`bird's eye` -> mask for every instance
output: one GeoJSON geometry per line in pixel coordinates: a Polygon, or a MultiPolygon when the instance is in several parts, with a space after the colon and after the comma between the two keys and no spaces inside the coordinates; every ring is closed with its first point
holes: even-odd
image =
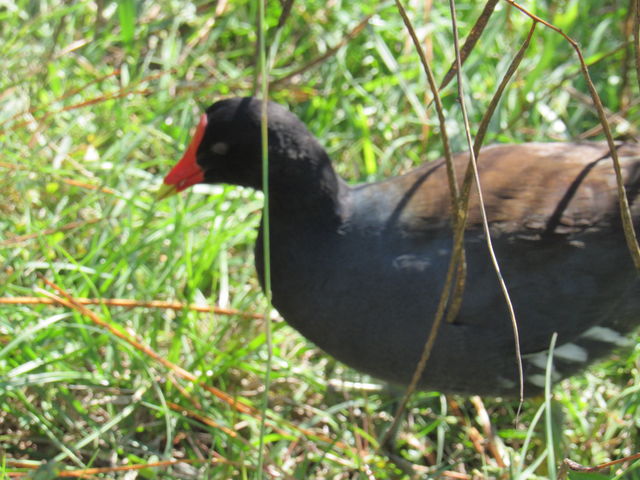
{"type": "Polygon", "coordinates": [[[213,153],[219,155],[225,155],[227,154],[229,150],[229,146],[227,143],[223,142],[216,142],[211,145],[210,150],[213,153]]]}

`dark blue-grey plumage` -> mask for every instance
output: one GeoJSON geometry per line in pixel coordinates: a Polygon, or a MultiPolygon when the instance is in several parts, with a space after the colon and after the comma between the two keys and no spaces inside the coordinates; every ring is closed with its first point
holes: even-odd
{"type": "MultiPolygon", "coordinates": [[[[401,176],[381,182],[350,187],[336,175],[325,151],[296,116],[277,104],[269,103],[269,124],[271,264],[273,303],[288,323],[334,357],[357,369],[393,383],[406,384],[412,376],[432,322],[451,254],[450,197],[443,161],[432,162],[401,176]]],[[[558,332],[558,345],[554,359],[555,379],[574,373],[612,349],[631,342],[624,336],[640,322],[640,285],[620,227],[615,179],[606,144],[599,143],[527,144],[483,148],[478,162],[495,249],[512,298],[518,322],[525,369],[525,393],[536,393],[542,385],[547,349],[553,332],[558,332]]],[[[480,222],[478,199],[474,193],[471,200],[465,246],[468,266],[466,286],[461,308],[453,322],[442,325],[419,387],[426,389],[481,394],[516,394],[519,390],[512,327],[489,257],[480,222]]],[[[261,189],[260,101],[247,98],[220,101],[207,110],[208,124],[195,156],[207,182],[226,182],[261,189]]],[[[640,182],[640,147],[630,144],[618,145],[635,223],[640,216],[636,199],[640,182]]],[[[256,262],[260,277],[263,269],[262,241],[257,241],[256,262]]],[[[468,155],[455,156],[457,173],[461,179],[468,155]]]]}

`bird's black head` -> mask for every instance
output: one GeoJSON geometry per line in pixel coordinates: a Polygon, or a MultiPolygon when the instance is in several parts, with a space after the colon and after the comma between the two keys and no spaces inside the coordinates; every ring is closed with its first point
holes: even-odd
{"type": "MultiPolygon", "coordinates": [[[[253,97],[225,99],[217,102],[207,109],[201,118],[195,134],[186,152],[180,161],[165,178],[161,196],[167,196],[187,188],[197,183],[228,183],[260,189],[262,184],[262,140],[261,133],[262,101],[253,97]]],[[[318,148],[323,151],[301,121],[292,113],[285,108],[273,102],[269,102],[267,111],[270,172],[272,177],[285,171],[290,174],[299,168],[297,159],[315,156],[308,153],[318,148]]]]}

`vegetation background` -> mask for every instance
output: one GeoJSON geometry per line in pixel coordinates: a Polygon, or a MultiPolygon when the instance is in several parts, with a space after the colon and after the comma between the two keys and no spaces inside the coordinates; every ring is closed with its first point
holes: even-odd
{"type": "MultiPolygon", "coordinates": [[[[252,268],[252,250],[261,203],[260,194],[230,186],[200,187],[160,203],[153,196],[163,176],[179,158],[202,109],[220,97],[252,95],[257,76],[257,1],[213,1],[0,0],[0,300],[0,454],[0,478],[79,476],[90,478],[257,478],[260,416],[266,367],[265,304],[252,268]],[[75,298],[102,298],[101,305],[62,304],[64,292],[75,298]],[[123,298],[137,302],[170,301],[176,305],[116,306],[123,298]],[[236,313],[213,311],[213,305],[236,313]]],[[[410,479],[406,462],[417,464],[417,478],[554,478],[566,474],[555,469],[564,456],[588,466],[640,452],[639,348],[613,357],[554,388],[553,401],[526,400],[519,417],[517,400],[455,397],[423,392],[413,396],[392,453],[386,454],[377,443],[389,425],[401,393],[337,364],[276,318],[273,323],[273,355],[262,474],[267,478],[410,479]]],[[[267,4],[267,42],[271,50],[270,97],[291,107],[328,149],[340,173],[352,183],[384,178],[440,156],[439,128],[420,61],[394,3],[310,0],[267,4]],[[284,24],[278,25],[285,4],[291,8],[284,24]]],[[[539,25],[524,59],[493,118],[485,143],[603,138],[574,50],[558,33],[539,25]]],[[[617,137],[636,139],[640,117],[633,48],[634,0],[601,2],[529,1],[526,6],[579,42],[617,137]]],[[[528,33],[532,20],[502,0],[463,70],[471,126],[477,126],[501,77],[528,33]]],[[[455,58],[448,3],[414,0],[405,4],[439,82],[455,58]]],[[[441,91],[454,151],[466,149],[456,87],[454,82],[441,91]]],[[[570,478],[640,478],[637,460],[595,473],[569,473],[570,478]]],[[[458,2],[457,11],[461,37],[468,34],[485,2],[458,2]]]]}

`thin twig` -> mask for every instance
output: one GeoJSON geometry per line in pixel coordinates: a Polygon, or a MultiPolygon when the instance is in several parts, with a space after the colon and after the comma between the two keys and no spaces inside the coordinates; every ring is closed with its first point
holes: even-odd
{"type": "MultiPolygon", "coordinates": [[[[509,66],[490,102],[479,125],[475,138],[473,148],[476,158],[479,158],[480,151],[488,126],[506,87],[519,66],[530,43],[532,37],[535,30],[536,23],[534,21],[527,37],[509,66]]],[[[472,164],[469,163],[464,177],[458,215],[461,219],[454,234],[454,244],[453,253],[454,257],[459,254],[463,247],[463,237],[462,233],[466,225],[469,206],[470,194],[473,177],[473,171],[472,164]]],[[[449,309],[447,321],[452,322],[461,306],[462,298],[462,292],[456,291],[449,309]]]]}
{"type": "MultiPolygon", "coordinates": [[[[384,435],[380,443],[383,447],[390,441],[392,434],[396,431],[403,413],[410,397],[416,389],[428,361],[450,298],[450,294],[456,275],[464,281],[466,270],[464,264],[464,257],[462,253],[456,257],[452,256],[439,302],[429,334],[411,380],[397,409],[392,424],[384,435]]],[[[429,83],[435,103],[440,126],[451,196],[451,201],[454,207],[452,210],[457,216],[459,199],[459,193],[451,150],[449,145],[443,108],[435,79],[415,31],[405,9],[399,0],[395,0],[396,5],[418,53],[429,83]]],[[[459,224],[458,217],[454,217],[454,229],[459,224]]]]}
{"type": "MultiPolygon", "coordinates": [[[[75,186],[86,189],[96,191],[100,191],[104,193],[111,194],[116,194],[117,192],[109,187],[101,186],[74,179],[68,178],[62,178],[56,177],[56,179],[71,186],[75,186]]],[[[6,168],[12,170],[16,170],[27,171],[31,169],[26,166],[13,163],[5,162],[0,162],[0,168],[6,168]]],[[[3,246],[5,242],[1,242],[0,246],[3,246]]]]}
{"type": "Polygon", "coordinates": [[[278,22],[276,29],[279,30],[284,26],[291,13],[294,0],[281,0],[282,11],[279,17],[278,22]]]}
{"type": "Polygon", "coordinates": [[[245,439],[243,437],[239,436],[237,432],[213,420],[198,413],[188,409],[183,406],[167,400],[167,406],[174,411],[181,413],[183,416],[193,418],[201,423],[222,431],[227,435],[231,437],[239,440],[247,446],[251,444],[245,439]]]}
{"type": "MultiPolygon", "coordinates": [[[[80,94],[85,89],[89,87],[103,82],[111,77],[117,77],[122,72],[118,69],[115,70],[94,79],[79,87],[71,89],[53,101],[46,104],[37,103],[26,111],[19,112],[9,117],[0,123],[0,127],[1,127],[10,122],[27,115],[35,116],[38,111],[50,112],[53,108],[53,104],[61,101],[72,96],[80,94]]],[[[46,116],[41,117],[46,119],[46,116]]]]}
{"type": "MultiPolygon", "coordinates": [[[[492,117],[498,105],[503,93],[511,79],[517,70],[529,46],[537,24],[536,22],[532,22],[532,25],[526,38],[510,64],[488,106],[478,127],[473,146],[474,153],[479,157],[480,149],[484,141],[485,136],[492,117]]],[[[465,191],[466,181],[463,185],[463,197],[465,191]]]]}
{"type": "MultiPolygon", "coordinates": [[[[156,301],[141,301],[129,299],[117,298],[74,298],[74,301],[83,306],[90,305],[103,305],[113,307],[166,309],[180,311],[194,311],[204,313],[214,313],[222,315],[238,316],[255,319],[263,319],[266,317],[261,314],[245,312],[239,310],[205,305],[188,304],[180,302],[156,301]]],[[[42,304],[47,305],[58,304],[59,302],[51,298],[20,296],[22,297],[0,297],[0,305],[7,305],[11,304],[18,305],[27,305],[42,304]]]]}
{"type": "Polygon", "coordinates": [[[87,220],[71,222],[62,226],[49,228],[42,231],[19,236],[15,236],[0,242],[0,248],[17,245],[29,240],[53,234],[60,232],[64,232],[96,223],[103,219],[99,218],[95,218],[87,220]]]}
{"type": "MultiPolygon", "coordinates": [[[[95,467],[73,470],[55,469],[56,465],[53,465],[54,469],[55,478],[86,478],[99,474],[135,471],[150,468],[166,467],[181,464],[203,464],[207,463],[212,465],[222,463],[239,467],[250,468],[254,468],[249,464],[243,464],[236,462],[232,462],[218,454],[214,458],[210,458],[201,460],[189,459],[174,459],[151,462],[141,464],[125,465],[110,467],[95,467]]],[[[47,462],[38,463],[18,461],[10,459],[6,459],[7,466],[14,468],[19,468],[29,470],[35,470],[43,467],[47,462]]],[[[8,472],[9,478],[41,478],[31,475],[27,472],[8,472]]],[[[50,475],[45,478],[54,478],[50,475]]]]}
{"type": "MultiPolygon", "coordinates": [[[[460,52],[460,64],[463,65],[473,50],[488,23],[499,0],[488,0],[483,10],[466,39],[464,44],[460,52]]],[[[444,89],[455,76],[457,69],[457,62],[454,60],[444,77],[439,87],[439,90],[444,89]]]]}
{"type": "Polygon", "coordinates": [[[593,466],[585,466],[578,463],[568,458],[563,459],[563,463],[570,469],[575,471],[584,472],[597,472],[603,469],[623,463],[638,460],[640,459],[640,452],[635,454],[618,459],[593,466]]]}
{"type": "MultiPolygon", "coordinates": [[[[479,157],[480,151],[488,126],[503,93],[522,60],[529,46],[537,23],[533,22],[528,35],[509,66],[490,102],[479,125],[472,150],[475,159],[479,157]]],[[[465,217],[457,228],[464,229],[468,213],[471,187],[474,176],[477,184],[477,166],[470,161],[463,182],[460,206],[460,214],[465,217]]],[[[507,291],[503,289],[509,310],[513,329],[515,353],[519,377],[520,391],[520,405],[522,404],[524,391],[524,380],[518,328],[512,306],[507,291]]],[[[454,237],[454,254],[462,248],[462,236],[456,231],[454,237]]],[[[493,260],[494,258],[489,235],[485,230],[493,260]]],[[[461,303],[461,294],[454,297],[454,301],[461,303]]],[[[481,206],[481,211],[483,215],[483,227],[485,222],[485,209],[481,206]]],[[[502,286],[504,282],[498,270],[497,273],[502,286]]],[[[454,304],[455,309],[459,309],[461,304],[454,304]]]]}
{"type": "MultiPolygon", "coordinates": [[[[108,101],[127,97],[135,95],[149,96],[155,93],[155,91],[147,88],[143,89],[137,90],[128,90],[122,89],[116,92],[106,94],[91,98],[75,104],[64,107],[54,111],[48,112],[37,118],[32,118],[15,123],[17,124],[12,125],[9,131],[13,131],[25,127],[34,123],[40,123],[57,114],[91,106],[108,101]]],[[[0,135],[6,131],[4,130],[0,130],[0,135]]]]}
{"type": "Polygon", "coordinates": [[[374,14],[370,14],[365,17],[358,25],[345,35],[345,37],[336,45],[328,50],[323,54],[308,63],[281,77],[270,82],[270,88],[275,88],[295,77],[311,69],[336,54],[337,52],[354,38],[362,32],[374,14]]]}
{"type": "MultiPolygon", "coordinates": [[[[616,112],[614,112],[605,107],[604,109],[608,120],[611,124],[618,125],[623,125],[624,132],[633,135],[635,127],[624,117],[629,112],[631,108],[638,106],[640,103],[640,99],[635,100],[627,103],[623,108],[616,112]],[[627,125],[629,126],[627,130],[627,125]]],[[[591,96],[583,93],[571,85],[569,85],[564,87],[565,91],[573,98],[581,102],[588,107],[593,108],[593,100],[591,96]]],[[[590,138],[602,132],[602,125],[599,123],[579,135],[580,140],[590,138]]]]}
{"type": "Polygon", "coordinates": [[[482,224],[488,249],[493,266],[508,309],[513,328],[517,363],[520,382],[520,401],[522,404],[524,397],[524,383],[522,362],[517,322],[513,305],[494,250],[491,238],[491,234],[484,202],[480,179],[477,164],[477,157],[474,150],[474,144],[471,134],[465,102],[464,87],[461,72],[461,65],[459,52],[457,27],[455,5],[455,0],[449,0],[454,38],[454,43],[458,68],[458,92],[468,147],[470,151],[470,163],[473,169],[473,174],[477,191],[478,199],[482,220],[482,224]]]}

